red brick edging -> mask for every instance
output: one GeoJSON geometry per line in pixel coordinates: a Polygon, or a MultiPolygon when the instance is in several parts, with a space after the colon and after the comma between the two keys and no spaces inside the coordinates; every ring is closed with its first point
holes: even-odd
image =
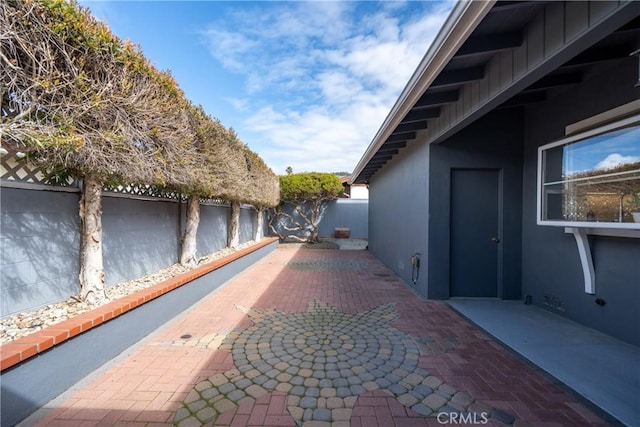
{"type": "Polygon", "coordinates": [[[41,353],[79,334],[87,331],[167,293],[238,259],[278,240],[276,237],[269,237],[250,247],[238,251],[232,254],[211,262],[147,288],[94,309],[11,342],[0,346],[0,372],[41,353]]]}

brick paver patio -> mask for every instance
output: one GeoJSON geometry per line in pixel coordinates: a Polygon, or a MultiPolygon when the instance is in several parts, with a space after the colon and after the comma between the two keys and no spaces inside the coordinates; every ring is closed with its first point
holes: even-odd
{"type": "Polygon", "coordinates": [[[138,345],[39,421],[40,425],[74,426],[107,425],[337,426],[514,425],[518,426],[607,425],[543,374],[528,365],[438,301],[422,301],[367,251],[346,251],[302,248],[298,245],[281,245],[278,249],[138,345]]]}

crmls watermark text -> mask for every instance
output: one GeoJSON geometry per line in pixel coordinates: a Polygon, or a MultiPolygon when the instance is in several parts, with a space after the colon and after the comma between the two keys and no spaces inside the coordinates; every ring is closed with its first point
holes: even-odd
{"type": "Polygon", "coordinates": [[[441,424],[449,424],[462,425],[466,424],[475,425],[483,425],[488,423],[490,413],[485,412],[479,413],[439,413],[437,416],[437,421],[441,424]]]}

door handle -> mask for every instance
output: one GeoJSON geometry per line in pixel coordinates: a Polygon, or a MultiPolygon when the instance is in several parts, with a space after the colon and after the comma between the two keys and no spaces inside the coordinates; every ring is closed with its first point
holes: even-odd
{"type": "Polygon", "coordinates": [[[499,237],[495,237],[495,236],[491,238],[491,241],[495,243],[499,243],[500,242],[500,238],[499,237]]]}

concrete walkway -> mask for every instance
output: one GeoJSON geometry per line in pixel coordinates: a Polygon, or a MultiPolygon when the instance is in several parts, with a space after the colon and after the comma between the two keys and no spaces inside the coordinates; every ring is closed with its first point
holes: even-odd
{"type": "Polygon", "coordinates": [[[636,347],[547,311],[518,301],[511,301],[472,299],[451,299],[448,303],[459,312],[489,333],[596,405],[627,425],[640,425],[640,348],[636,347]]]}
{"type": "Polygon", "coordinates": [[[109,425],[155,425],[346,426],[431,426],[464,424],[534,426],[605,425],[604,421],[558,386],[550,378],[492,340],[442,302],[420,300],[369,252],[303,248],[299,245],[284,245],[101,369],[27,420],[25,424],[72,426],[109,425]]]}

